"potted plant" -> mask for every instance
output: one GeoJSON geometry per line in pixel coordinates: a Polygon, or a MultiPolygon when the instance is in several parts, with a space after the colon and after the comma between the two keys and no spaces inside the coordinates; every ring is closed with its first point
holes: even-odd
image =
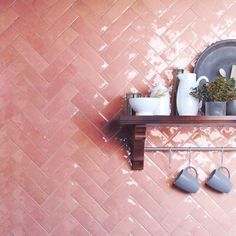
{"type": "Polygon", "coordinates": [[[220,76],[215,80],[211,82],[208,82],[200,86],[193,88],[190,94],[201,101],[205,104],[205,115],[226,115],[226,102],[230,101],[236,98],[236,91],[233,78],[232,80],[226,77],[220,76]]]}

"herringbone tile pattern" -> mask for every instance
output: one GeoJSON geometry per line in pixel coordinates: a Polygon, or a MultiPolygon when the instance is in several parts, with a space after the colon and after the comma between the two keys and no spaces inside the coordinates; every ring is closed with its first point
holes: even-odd
{"type": "MultiPolygon", "coordinates": [[[[126,92],[135,91],[146,93],[157,82],[164,79],[170,87],[173,78],[172,71],[173,67],[192,68],[196,55],[212,42],[220,39],[236,37],[236,19],[235,14],[236,4],[234,0],[213,1],[209,0],[33,0],[0,0],[0,7],[0,190],[0,235],[18,236],[23,235],[50,235],[54,236],[109,235],[195,235],[199,236],[212,235],[236,235],[235,190],[228,195],[219,195],[207,190],[202,183],[201,191],[194,195],[183,194],[171,188],[171,183],[177,171],[185,165],[186,153],[174,153],[169,168],[167,153],[146,153],[145,171],[132,173],[127,163],[127,155],[119,140],[121,132],[118,126],[112,122],[121,112],[123,98],[126,92]]],[[[223,145],[228,146],[236,144],[234,128],[215,129],[179,128],[148,129],[147,145],[223,145]]],[[[220,158],[218,153],[194,153],[193,161],[199,170],[201,182],[219,162],[220,158]]],[[[226,154],[226,164],[231,168],[234,185],[236,181],[235,169],[236,165],[235,154],[226,154]]]]}

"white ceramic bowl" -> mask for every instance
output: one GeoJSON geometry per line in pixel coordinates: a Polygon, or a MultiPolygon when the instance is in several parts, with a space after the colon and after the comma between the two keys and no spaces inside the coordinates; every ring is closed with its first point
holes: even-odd
{"type": "Polygon", "coordinates": [[[130,98],[129,101],[131,107],[136,113],[136,115],[154,115],[156,110],[157,110],[159,105],[158,98],[150,97],[139,97],[135,98],[130,98]]]}

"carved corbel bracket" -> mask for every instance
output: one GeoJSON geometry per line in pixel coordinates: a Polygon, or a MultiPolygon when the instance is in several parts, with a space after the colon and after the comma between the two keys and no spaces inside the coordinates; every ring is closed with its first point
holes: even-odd
{"type": "Polygon", "coordinates": [[[146,125],[136,125],[132,126],[132,133],[133,138],[132,138],[131,155],[131,159],[132,169],[135,170],[142,170],[144,166],[144,150],[146,135],[146,125]]]}

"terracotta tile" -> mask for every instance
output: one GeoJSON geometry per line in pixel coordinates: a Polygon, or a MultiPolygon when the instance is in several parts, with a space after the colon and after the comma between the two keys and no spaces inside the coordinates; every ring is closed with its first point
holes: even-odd
{"type": "Polygon", "coordinates": [[[49,141],[47,141],[41,145],[41,150],[45,153],[50,156],[55,153],[55,152],[60,145],[61,145],[67,140],[71,137],[73,136],[73,135],[76,131],[76,126],[71,122],[69,122],[67,123],[53,135],[49,141]]]}
{"type": "Polygon", "coordinates": [[[111,233],[111,235],[126,235],[135,228],[137,227],[137,224],[133,218],[134,217],[126,217],[117,225],[116,226],[111,233]]]}
{"type": "Polygon", "coordinates": [[[44,92],[44,97],[45,95],[47,99],[51,100],[58,92],[59,91],[65,87],[67,83],[71,81],[72,78],[76,75],[76,71],[73,67],[69,65],[70,66],[66,67],[62,73],[60,73],[56,79],[51,83],[50,84],[44,92]]]}
{"type": "Polygon", "coordinates": [[[47,67],[41,74],[48,82],[52,82],[63,70],[67,67],[76,56],[76,53],[69,47],[59,55],[56,60],[47,67]]]}
{"type": "Polygon", "coordinates": [[[11,135],[11,139],[30,157],[36,164],[40,166],[45,162],[47,158],[46,157],[31,141],[27,139],[24,135],[16,126],[12,125],[9,129],[8,131],[11,135]]]}
{"type": "Polygon", "coordinates": [[[9,65],[6,69],[5,67],[5,70],[1,71],[0,75],[1,81],[5,81],[9,80],[10,81],[12,79],[16,76],[17,76],[19,72],[18,71],[13,65],[9,65]]]}
{"type": "Polygon", "coordinates": [[[40,110],[45,106],[47,102],[45,98],[39,93],[37,89],[30,84],[28,80],[27,82],[27,78],[26,78],[21,75],[17,76],[12,80],[12,81],[17,88],[18,89],[24,93],[29,100],[31,100],[34,105],[40,110]]]}
{"type": "Polygon", "coordinates": [[[74,235],[92,235],[90,234],[99,235],[106,235],[106,232],[98,222],[94,220],[94,218],[79,205],[72,213],[72,214],[79,222],[80,223],[74,231],[74,235]],[[87,229],[88,231],[84,230],[87,229]]]}
{"type": "Polygon", "coordinates": [[[92,14],[94,13],[89,13],[85,18],[87,23],[90,24],[93,29],[96,33],[100,35],[105,32],[108,28],[108,27],[110,24],[106,21],[100,17],[99,16],[92,14]]]}
{"type": "Polygon", "coordinates": [[[40,15],[38,16],[45,14],[43,13],[47,13],[46,12],[50,6],[51,5],[49,1],[43,1],[39,0],[31,1],[27,1],[23,0],[26,4],[27,2],[27,6],[31,8],[31,10],[35,12],[35,14],[40,15]]]}
{"type": "Polygon", "coordinates": [[[81,56],[83,58],[98,72],[100,72],[104,70],[108,65],[93,48],[91,48],[87,42],[81,37],[78,37],[72,44],[72,48],[78,52],[81,56]]]}
{"type": "Polygon", "coordinates": [[[27,136],[37,144],[39,144],[43,142],[44,138],[42,134],[37,130],[36,130],[28,119],[21,114],[17,114],[19,115],[13,117],[13,122],[20,128],[22,132],[24,132],[26,136],[27,136]]]}
{"type": "Polygon", "coordinates": [[[56,113],[76,95],[77,91],[75,87],[72,84],[68,83],[59,91],[58,92],[56,96],[52,98],[50,102],[48,102],[47,107],[46,105],[42,111],[42,112],[46,118],[50,119],[53,118],[56,113]]]}
{"type": "Polygon", "coordinates": [[[12,0],[7,0],[0,3],[0,11],[1,11],[8,8],[14,1],[12,0]]]}
{"type": "Polygon", "coordinates": [[[101,55],[109,64],[113,62],[118,55],[119,57],[120,53],[122,53],[124,49],[126,49],[131,42],[137,37],[137,35],[134,30],[130,27],[125,31],[124,31],[122,35],[118,38],[113,43],[109,45],[109,47],[104,50],[101,55]]]}
{"type": "MultiPolygon", "coordinates": [[[[145,79],[149,80],[155,76],[156,75],[156,71],[152,66],[142,55],[138,55],[131,63],[134,68],[143,76],[141,77],[145,77],[145,79]]],[[[142,83],[143,84],[144,84],[143,80],[142,83]]],[[[142,79],[138,77],[140,76],[137,77],[140,79],[142,79]]],[[[132,82],[133,84],[133,81],[132,82]]]]}
{"type": "Polygon", "coordinates": [[[46,199],[42,205],[43,210],[45,210],[49,214],[55,211],[55,209],[59,207],[65,200],[66,199],[69,197],[72,192],[76,190],[76,186],[73,181],[66,181],[66,182],[62,184],[62,186],[63,188],[58,189],[54,192],[46,199]]]}
{"type": "MultiPolygon", "coordinates": [[[[196,3],[190,8],[195,12],[196,12],[199,17],[204,21],[210,23],[214,21],[217,21],[217,17],[218,19],[216,12],[209,11],[209,7],[208,9],[207,4],[197,3],[196,5],[196,3]]],[[[220,3],[216,3],[215,6],[220,5],[220,3]]],[[[223,10],[223,8],[220,9],[223,10]]]]}
{"type": "Polygon", "coordinates": [[[27,5],[25,5],[21,0],[14,3],[13,8],[17,13],[27,21],[30,22],[30,25],[35,28],[37,28],[37,31],[41,33],[43,33],[48,26],[43,20],[36,16],[33,12],[28,9],[27,10],[27,5]]]}
{"type": "Polygon", "coordinates": [[[84,227],[79,224],[77,224],[77,225],[73,231],[72,231],[71,235],[76,236],[76,235],[87,236],[92,235],[84,228],[86,227],[84,227]]]}
{"type": "Polygon", "coordinates": [[[2,14],[1,13],[0,20],[1,23],[0,28],[0,32],[1,32],[5,31],[9,26],[10,28],[10,25],[14,23],[14,22],[18,17],[17,13],[13,10],[10,8],[7,10],[2,14]]]}
{"type": "MultiPolygon", "coordinates": [[[[108,83],[93,67],[92,65],[91,65],[85,60],[81,57],[79,56],[72,64],[76,70],[77,70],[79,75],[74,78],[73,81],[77,84],[78,82],[78,86],[84,86],[82,85],[87,83],[83,82],[82,83],[80,82],[84,80],[82,79],[89,80],[91,83],[91,85],[95,86],[96,90],[99,90],[106,86],[108,83]],[[77,81],[78,80],[80,81],[77,81]]],[[[88,95],[90,95],[89,93],[88,95]]],[[[92,91],[92,88],[91,89],[92,91]]]]}
{"type": "MultiPolygon", "coordinates": [[[[183,222],[184,222],[183,225],[180,226],[176,228],[173,232],[176,236],[179,235],[183,234],[185,232],[195,232],[195,229],[197,233],[197,230],[196,229],[198,228],[200,233],[202,231],[203,234],[202,228],[201,230],[200,227],[194,218],[190,217],[192,216],[190,215],[186,217],[183,222]]],[[[204,232],[207,233],[207,231],[204,232]]]]}
{"type": "Polygon", "coordinates": [[[0,59],[0,67],[1,71],[5,69],[11,62],[12,61],[14,61],[17,56],[18,53],[17,52],[13,47],[10,46],[6,47],[2,52],[1,50],[0,59]]]}
{"type": "Polygon", "coordinates": [[[170,63],[176,59],[178,55],[182,53],[186,48],[189,43],[193,43],[197,40],[197,36],[196,33],[190,30],[186,30],[181,36],[172,46],[173,47],[164,52],[161,56],[164,60],[165,62],[170,63]]]}
{"type": "Polygon", "coordinates": [[[27,79],[27,81],[31,81],[29,82],[33,84],[33,86],[35,86],[40,92],[43,91],[47,86],[48,88],[48,82],[41,76],[40,75],[40,74],[35,71],[32,67],[28,66],[26,69],[25,67],[24,74],[27,79]]]}
{"type": "Polygon", "coordinates": [[[71,141],[68,141],[60,147],[52,157],[42,166],[42,170],[49,176],[53,176],[56,171],[63,165],[64,161],[72,155],[77,149],[77,145],[71,141]],[[61,164],[58,164],[59,163],[61,164]]]}
{"type": "Polygon", "coordinates": [[[16,181],[30,196],[39,204],[41,204],[47,198],[47,194],[45,194],[37,185],[36,186],[32,180],[31,180],[21,172],[17,171],[14,173],[14,177],[16,181]]]}
{"type": "Polygon", "coordinates": [[[126,10],[130,8],[135,1],[134,0],[130,1],[126,0],[124,1],[116,1],[109,10],[103,16],[104,19],[112,23],[115,21],[124,14],[126,10]]]}
{"type": "Polygon", "coordinates": [[[129,170],[126,166],[123,166],[120,168],[111,175],[108,181],[105,182],[102,186],[103,190],[108,194],[110,195],[111,194],[115,191],[115,189],[119,188],[119,187],[123,182],[127,181],[130,175],[130,171],[129,170]]]}
{"type": "Polygon", "coordinates": [[[78,16],[75,10],[75,8],[71,7],[53,24],[43,36],[48,41],[51,43],[53,43],[67,28],[71,26],[74,21],[78,18],[78,16]]]}
{"type": "Polygon", "coordinates": [[[89,25],[87,25],[85,21],[84,21],[80,18],[73,23],[72,28],[81,35],[83,36],[87,43],[97,51],[99,52],[104,50],[107,46],[105,42],[94,32],[92,28],[89,27],[89,25]]]}
{"type": "MultiPolygon", "coordinates": [[[[82,207],[86,207],[87,211],[99,222],[102,222],[107,218],[108,214],[98,203],[81,188],[78,188],[72,195],[76,200],[82,207]]],[[[75,213],[75,217],[77,218],[81,217],[80,216],[75,213]]],[[[75,211],[78,212],[78,210],[75,211]]]]}
{"type": "Polygon", "coordinates": [[[80,153],[78,150],[72,157],[73,160],[84,170],[85,170],[88,175],[100,186],[105,183],[108,179],[108,176],[94,163],[93,159],[90,159],[87,155],[86,157],[86,153],[80,153]]]}
{"type": "Polygon", "coordinates": [[[27,62],[38,72],[45,70],[48,66],[49,65],[43,57],[30,46],[23,38],[19,37],[15,40],[15,42],[14,47],[18,50],[27,62]]]}
{"type": "Polygon", "coordinates": [[[104,126],[107,122],[105,118],[97,111],[96,107],[91,104],[89,100],[88,102],[87,99],[82,96],[78,93],[72,100],[72,103],[76,105],[81,112],[93,123],[96,123],[99,128],[104,126]]]}
{"type": "Polygon", "coordinates": [[[117,208],[110,212],[110,216],[104,221],[103,226],[108,232],[111,232],[120,221],[127,216],[129,216],[131,212],[135,209],[136,205],[135,201],[134,199],[130,197],[129,199],[122,204],[117,207],[117,208]]]}
{"type": "Polygon", "coordinates": [[[26,174],[33,179],[32,180],[44,191],[44,192],[48,194],[52,193],[55,189],[56,188],[56,184],[55,181],[51,180],[48,179],[37,165],[36,165],[22,152],[18,151],[13,155],[12,156],[14,160],[17,167],[18,168],[23,170],[28,173],[26,174]]]}
{"type": "Polygon", "coordinates": [[[136,41],[133,45],[139,53],[141,53],[148,61],[148,62],[152,64],[152,65],[159,73],[164,70],[167,66],[166,62],[151,48],[148,45],[141,37],[140,39],[136,41]]]}
{"type": "Polygon", "coordinates": [[[79,130],[76,133],[72,138],[74,141],[78,146],[81,153],[81,157],[82,155],[86,156],[87,155],[92,158],[92,159],[100,168],[104,168],[105,163],[109,160],[109,156],[105,155],[99,146],[98,146],[90,140],[88,136],[84,133],[79,130]]]}
{"type": "Polygon", "coordinates": [[[172,25],[163,35],[163,38],[169,43],[174,43],[177,37],[178,37],[191,25],[192,25],[197,17],[194,12],[190,9],[183,14],[180,19],[173,24],[172,25]]]}
{"type": "Polygon", "coordinates": [[[135,2],[131,7],[136,13],[142,17],[147,14],[149,14],[149,10],[150,11],[147,6],[143,1],[139,0],[135,2]]]}
{"type": "Polygon", "coordinates": [[[47,120],[40,110],[37,108],[31,103],[27,102],[25,106],[22,108],[22,112],[25,116],[26,118],[30,120],[33,126],[37,131],[38,128],[38,130],[42,129],[47,122],[47,120]]]}
{"type": "Polygon", "coordinates": [[[132,215],[134,218],[135,219],[143,225],[151,235],[168,235],[167,231],[164,229],[162,227],[159,222],[155,221],[142,207],[137,207],[132,213],[132,215]]]}
{"type": "Polygon", "coordinates": [[[43,210],[40,207],[29,194],[28,194],[23,190],[20,188],[15,188],[13,194],[12,192],[12,196],[16,199],[18,199],[19,205],[24,209],[36,219],[38,220],[36,221],[41,221],[42,217],[47,217],[47,216],[43,210]]]}
{"type": "Polygon", "coordinates": [[[13,26],[11,26],[3,32],[1,33],[0,38],[0,49],[2,50],[14,40],[18,35],[18,34],[15,30],[13,26]]]}
{"type": "Polygon", "coordinates": [[[36,51],[40,53],[40,54],[45,52],[47,48],[47,41],[42,39],[38,34],[34,31],[29,26],[26,21],[25,22],[22,18],[18,18],[14,23],[14,27],[17,31],[17,33],[23,36],[33,47],[36,51]]]}
{"type": "Polygon", "coordinates": [[[8,180],[11,174],[15,169],[14,162],[13,162],[8,159],[8,160],[2,162],[0,168],[1,169],[0,182],[1,185],[8,180]]]}
{"type": "Polygon", "coordinates": [[[61,1],[57,2],[51,7],[50,8],[47,12],[43,17],[43,20],[49,24],[53,24],[57,19],[63,15],[63,13],[65,13],[68,8],[70,8],[75,1],[76,0],[71,0],[67,1],[61,1]]]}
{"type": "Polygon", "coordinates": [[[72,177],[86,192],[98,202],[102,203],[103,202],[107,199],[108,195],[103,191],[103,189],[98,186],[81,168],[78,168],[76,172],[74,173],[72,177]]]}
{"type": "Polygon", "coordinates": [[[117,206],[121,204],[126,201],[131,193],[136,190],[137,186],[137,184],[133,179],[129,178],[127,181],[123,182],[121,186],[113,192],[105,202],[104,201],[103,208],[107,211],[111,211],[117,206]]]}
{"type": "MultiPolygon", "coordinates": [[[[161,185],[157,184],[151,177],[153,177],[149,175],[141,176],[136,176],[136,174],[133,174],[132,177],[151,197],[155,200],[160,203],[161,202],[166,198],[167,198],[167,194],[165,190],[166,189],[163,189],[161,185]],[[151,187],[154,186],[155,186],[155,188],[151,187]]],[[[165,209],[164,206],[163,208],[165,209]]]]}
{"type": "MultiPolygon", "coordinates": [[[[86,94],[86,97],[93,106],[96,107],[97,111],[101,111],[108,103],[108,101],[103,97],[99,91],[101,89],[95,87],[90,83],[86,83],[87,79],[90,79],[88,78],[84,78],[81,76],[77,74],[72,80],[72,84],[75,85],[76,89],[82,94],[86,94]]],[[[101,77],[98,77],[98,83],[104,84],[103,83],[107,84],[108,83],[104,80],[101,80],[101,77]]],[[[83,68],[82,65],[81,68],[83,68]]],[[[96,76],[97,78],[97,75],[96,76]]]]}
{"type": "Polygon", "coordinates": [[[129,9],[121,17],[105,32],[102,37],[107,43],[108,44],[112,43],[112,42],[122,34],[122,32],[126,30],[137,17],[137,16],[133,10],[129,9]]]}
{"type": "Polygon", "coordinates": [[[169,231],[167,232],[172,232],[173,229],[181,222],[182,222],[185,217],[191,213],[191,212],[196,206],[194,202],[195,201],[192,201],[191,197],[187,198],[183,198],[182,200],[171,213],[172,214],[168,214],[161,222],[161,225],[169,231]]]}
{"type": "Polygon", "coordinates": [[[46,52],[43,56],[47,61],[49,63],[51,63],[56,60],[56,59],[60,54],[62,52],[76,39],[78,34],[74,30],[69,27],[69,28],[64,31],[55,41],[51,47],[46,52]]]}
{"type": "Polygon", "coordinates": [[[71,216],[69,216],[63,220],[60,225],[53,230],[52,235],[57,236],[63,236],[67,234],[72,232],[76,227],[77,225],[77,221],[71,216]]]}
{"type": "Polygon", "coordinates": [[[105,79],[109,82],[112,82],[114,79],[115,75],[119,74],[119,73],[125,66],[133,61],[138,54],[136,50],[134,48],[130,47],[128,47],[123,54],[123,52],[104,70],[102,74],[107,78],[105,79]]]}
{"type": "Polygon", "coordinates": [[[222,227],[218,225],[210,215],[205,210],[200,207],[197,208],[192,211],[192,215],[196,220],[201,221],[201,225],[206,229],[207,229],[208,232],[213,233],[216,235],[225,234],[225,232],[222,228],[222,227]]]}
{"type": "MultiPolygon", "coordinates": [[[[59,130],[67,123],[68,123],[73,116],[77,113],[78,109],[73,105],[69,102],[65,102],[63,107],[57,113],[53,115],[53,119],[52,117],[49,122],[47,122],[41,131],[42,134],[44,139],[44,143],[51,139],[54,134],[59,130]]],[[[40,142],[39,144],[41,144],[40,142]]]]}
{"type": "Polygon", "coordinates": [[[106,137],[104,137],[103,133],[92,123],[81,113],[80,112],[76,114],[77,115],[73,117],[73,122],[77,125],[80,130],[86,133],[86,134],[91,140],[99,145],[101,145],[105,143],[106,141],[106,137]]]}
{"type": "Polygon", "coordinates": [[[93,0],[90,0],[86,1],[86,4],[89,8],[94,10],[98,15],[102,15],[111,7],[114,2],[114,0],[102,0],[98,3],[97,1],[93,0]]]}
{"type": "MultiPolygon", "coordinates": [[[[120,99],[119,95],[121,94],[125,94],[126,92],[127,91],[121,89],[125,89],[126,85],[134,79],[138,74],[138,72],[131,66],[133,65],[128,64],[121,70],[119,74],[114,77],[113,81],[110,81],[110,82],[107,86],[103,88],[102,93],[105,98],[109,101],[113,100],[114,96],[116,95],[115,99],[116,101],[120,99]],[[126,83],[119,83],[120,79],[124,79],[125,78],[126,83]]],[[[128,91],[127,93],[129,93],[128,91]]],[[[118,110],[117,111],[118,113],[118,110]]]]}
{"type": "MultiPolygon", "coordinates": [[[[3,108],[5,104],[7,104],[12,101],[14,97],[15,97],[17,93],[15,88],[10,84],[12,83],[7,82],[6,81],[2,87],[1,85],[1,91],[2,89],[1,94],[2,92],[1,97],[1,98],[0,104],[3,108]]],[[[7,117],[8,116],[4,117],[7,118],[7,117]]],[[[5,118],[3,117],[2,117],[3,119],[5,118]]]]}
{"type": "Polygon", "coordinates": [[[13,222],[9,219],[7,219],[1,223],[0,226],[1,226],[0,228],[0,232],[2,235],[7,234],[9,234],[11,230],[14,226],[13,222]]]}
{"type": "Polygon", "coordinates": [[[86,17],[91,11],[90,9],[83,1],[79,0],[80,1],[76,1],[73,5],[74,5],[74,8],[77,14],[82,17],[86,17]]]}
{"type": "Polygon", "coordinates": [[[62,222],[68,215],[69,217],[69,213],[74,210],[76,206],[76,202],[75,201],[72,197],[67,197],[64,202],[55,210],[53,214],[52,214],[48,217],[43,219],[43,220],[42,224],[45,229],[49,232],[50,232],[55,228],[58,223],[58,222],[62,222]]]}
{"type": "Polygon", "coordinates": [[[160,1],[160,0],[159,1],[155,1],[149,0],[145,2],[147,6],[147,8],[151,11],[157,16],[159,17],[164,14],[167,10],[164,4],[166,3],[160,1]]]}

